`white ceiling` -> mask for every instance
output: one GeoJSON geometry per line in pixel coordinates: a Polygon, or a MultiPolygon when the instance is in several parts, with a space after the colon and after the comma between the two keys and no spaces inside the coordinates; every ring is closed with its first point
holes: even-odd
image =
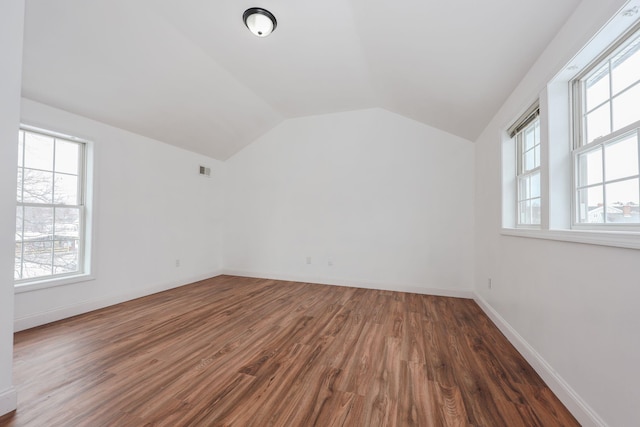
{"type": "Polygon", "coordinates": [[[222,160],[228,158],[285,118],[374,107],[381,107],[470,140],[474,141],[580,0],[324,0],[320,1],[246,0],[27,0],[22,96],[222,160]],[[243,26],[242,11],[254,6],[268,8],[278,19],[277,30],[267,38],[256,38],[243,26]]]}

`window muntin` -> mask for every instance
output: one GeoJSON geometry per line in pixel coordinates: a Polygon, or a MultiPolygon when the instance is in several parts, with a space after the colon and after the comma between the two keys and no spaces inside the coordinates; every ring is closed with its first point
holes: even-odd
{"type": "Polygon", "coordinates": [[[625,39],[574,82],[575,105],[578,112],[573,154],[575,202],[574,225],[636,227],[640,225],[640,148],[640,32],[637,31],[625,39]]]}
{"type": "Polygon", "coordinates": [[[85,160],[86,144],[72,139],[29,129],[20,129],[19,134],[19,145],[15,253],[14,279],[19,283],[84,273],[85,175],[85,160]]]}
{"type": "Polygon", "coordinates": [[[536,111],[534,120],[527,120],[528,123],[518,129],[515,134],[517,158],[517,225],[539,225],[541,221],[541,202],[540,179],[540,121],[536,111]]]}
{"type": "Polygon", "coordinates": [[[638,129],[613,139],[590,145],[584,150],[577,150],[575,155],[577,224],[640,224],[640,180],[638,155],[640,151],[638,146],[640,140],[638,129]]]}

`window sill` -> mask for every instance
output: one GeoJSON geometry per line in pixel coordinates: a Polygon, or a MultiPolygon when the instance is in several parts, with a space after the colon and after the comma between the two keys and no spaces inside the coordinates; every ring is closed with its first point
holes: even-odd
{"type": "Polygon", "coordinates": [[[501,228],[501,235],[520,237],[543,239],[595,245],[634,249],[640,249],[640,232],[619,231],[554,230],[501,228]]]}
{"type": "Polygon", "coordinates": [[[94,280],[94,276],[90,274],[81,274],[77,275],[42,280],[24,283],[16,283],[14,287],[14,293],[16,294],[34,291],[49,288],[94,280]]]}

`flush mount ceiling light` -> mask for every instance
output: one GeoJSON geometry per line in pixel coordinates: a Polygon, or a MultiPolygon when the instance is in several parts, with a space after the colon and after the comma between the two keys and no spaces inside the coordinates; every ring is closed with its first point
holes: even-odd
{"type": "Polygon", "coordinates": [[[266,37],[274,31],[277,25],[277,22],[273,14],[266,10],[261,8],[254,7],[246,10],[243,14],[243,20],[248,29],[255,35],[259,37],[266,37]]]}

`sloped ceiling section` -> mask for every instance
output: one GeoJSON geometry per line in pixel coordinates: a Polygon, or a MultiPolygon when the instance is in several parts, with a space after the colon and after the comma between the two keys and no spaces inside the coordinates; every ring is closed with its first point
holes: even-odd
{"type": "Polygon", "coordinates": [[[22,96],[219,159],[225,160],[286,118],[376,107],[381,107],[467,139],[474,140],[576,6],[580,0],[460,0],[455,2],[440,0],[324,0],[320,2],[271,0],[136,0],[27,0],[22,96]],[[245,28],[241,18],[243,11],[253,6],[268,8],[278,19],[278,29],[267,38],[256,38],[245,28]]]}

